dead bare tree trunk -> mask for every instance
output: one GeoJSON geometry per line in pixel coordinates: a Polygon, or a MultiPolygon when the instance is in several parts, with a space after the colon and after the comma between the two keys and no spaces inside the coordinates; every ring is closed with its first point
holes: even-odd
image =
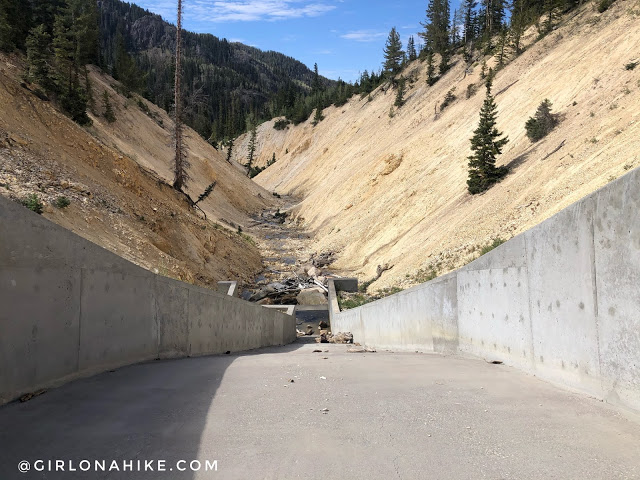
{"type": "Polygon", "coordinates": [[[175,65],[175,154],[174,177],[173,187],[177,190],[181,191],[185,188],[188,177],[187,171],[188,163],[183,147],[182,99],[181,90],[181,78],[182,74],[181,67],[181,56],[182,30],[181,26],[182,22],[182,0],[178,0],[177,9],[177,23],[175,65]]]}

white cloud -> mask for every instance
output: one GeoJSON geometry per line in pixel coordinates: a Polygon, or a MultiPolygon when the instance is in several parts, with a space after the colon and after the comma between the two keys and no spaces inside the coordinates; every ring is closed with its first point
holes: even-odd
{"type": "Polygon", "coordinates": [[[357,30],[341,35],[341,38],[361,42],[370,42],[378,40],[378,39],[387,35],[387,33],[382,32],[378,32],[371,30],[357,30]]]}
{"type": "Polygon", "coordinates": [[[216,0],[194,0],[185,5],[185,13],[191,18],[203,21],[220,22],[258,21],[265,20],[274,21],[295,18],[320,16],[335,9],[335,5],[307,0],[250,0],[238,1],[216,0]]]}

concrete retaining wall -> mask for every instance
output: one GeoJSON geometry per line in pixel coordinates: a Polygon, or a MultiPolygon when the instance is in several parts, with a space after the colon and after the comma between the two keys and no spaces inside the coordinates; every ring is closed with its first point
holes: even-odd
{"type": "Polygon", "coordinates": [[[223,294],[159,276],[141,268],[0,196],[0,405],[25,393],[56,385],[71,379],[138,362],[159,358],[172,358],[233,352],[289,343],[296,339],[295,317],[261,307],[223,294]]]}
{"type": "Polygon", "coordinates": [[[636,169],[528,231],[516,237],[463,268],[427,283],[356,309],[339,313],[330,298],[332,331],[352,331],[355,340],[371,347],[442,352],[458,351],[504,362],[540,377],[590,394],[618,405],[640,412],[640,170],[636,169]]]}

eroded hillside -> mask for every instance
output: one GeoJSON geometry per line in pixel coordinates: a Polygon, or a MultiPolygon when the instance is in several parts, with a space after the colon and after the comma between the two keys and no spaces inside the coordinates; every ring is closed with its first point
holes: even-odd
{"type": "Polygon", "coordinates": [[[0,194],[19,200],[35,193],[44,204],[44,216],[86,238],[144,267],[162,274],[207,286],[224,279],[251,280],[261,269],[260,253],[251,239],[236,232],[249,221],[249,216],[272,204],[274,198],[226,162],[224,158],[192,130],[186,130],[191,178],[186,192],[195,200],[214,179],[217,183],[212,195],[200,204],[207,217],[190,207],[184,196],[170,187],[172,179],[172,121],[164,111],[135,95],[130,98],[121,95],[113,88],[118,83],[92,68],[90,75],[95,103],[90,115],[94,125],[84,129],[57,111],[49,101],[42,100],[34,92],[35,86],[21,85],[22,66],[20,57],[0,57],[0,194]],[[108,93],[117,119],[112,123],[106,122],[102,100],[104,90],[108,93]],[[54,205],[60,197],[66,197],[71,203],[64,209],[54,205]]]}
{"type": "MultiPolygon", "coordinates": [[[[393,265],[373,286],[409,285],[426,277],[417,272],[444,272],[471,261],[494,238],[508,239],[538,223],[640,164],[640,68],[626,70],[625,65],[640,58],[640,1],[621,1],[601,15],[589,3],[563,20],[558,28],[537,42],[534,28],[529,31],[526,51],[497,73],[493,89],[499,110],[498,126],[510,139],[497,164],[510,166],[510,175],[483,195],[471,196],[466,189],[469,144],[485,94],[480,75],[482,58],[478,58],[469,73],[458,56],[452,69],[432,87],[426,85],[426,65],[415,61],[404,74],[416,78],[406,93],[406,104],[390,116],[396,92],[383,86],[367,98],[354,97],[346,106],[324,110],[325,120],[315,127],[310,122],[276,132],[271,121],[261,126],[258,133],[258,165],[265,165],[275,152],[277,162],[255,178],[267,189],[304,198],[293,211],[294,218],[314,233],[317,250],[339,252],[336,268],[365,280],[372,278],[378,265],[393,265]],[[530,143],[523,125],[544,98],[550,99],[561,120],[559,126],[540,142],[530,143]],[[447,91],[455,87],[456,101],[441,112],[440,106],[447,91]],[[467,87],[475,83],[478,93],[466,99],[467,87]]],[[[243,163],[248,139],[246,135],[236,141],[236,158],[243,163]]],[[[490,67],[496,61],[486,57],[490,67]]]]}

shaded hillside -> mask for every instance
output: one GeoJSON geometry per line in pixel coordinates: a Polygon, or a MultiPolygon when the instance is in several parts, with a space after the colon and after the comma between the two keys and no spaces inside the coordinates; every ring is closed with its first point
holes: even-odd
{"type": "Polygon", "coordinates": [[[94,69],[89,70],[96,99],[108,93],[115,117],[113,124],[106,121],[101,101],[89,114],[94,125],[85,129],[81,127],[19,83],[23,73],[21,56],[0,57],[0,194],[21,201],[34,193],[44,205],[44,216],[86,238],[144,267],[162,274],[206,286],[225,279],[252,280],[262,266],[260,255],[252,240],[236,231],[247,223],[250,215],[271,205],[273,197],[227,163],[221,155],[191,129],[186,129],[186,141],[192,166],[189,171],[192,179],[186,192],[195,200],[214,179],[217,183],[212,195],[200,204],[207,217],[190,207],[184,196],[171,188],[173,151],[171,137],[172,121],[163,110],[135,95],[129,98],[119,95],[114,87],[120,90],[118,83],[94,69]],[[66,198],[70,204],[63,208],[59,198],[66,198]]]}
{"type": "MultiPolygon", "coordinates": [[[[282,106],[271,100],[278,91],[290,90],[293,98],[308,93],[314,74],[302,62],[273,51],[262,51],[256,48],[218,38],[212,35],[183,32],[184,75],[183,80],[187,107],[186,120],[198,133],[207,138],[212,134],[215,141],[234,136],[246,130],[246,116],[252,113],[261,118],[272,118],[282,106]]],[[[99,4],[101,57],[105,67],[117,75],[125,76],[127,72],[118,72],[118,66],[127,62],[121,58],[129,53],[133,56],[140,71],[145,77],[140,88],[151,101],[170,112],[173,103],[174,59],[176,28],[150,12],[135,5],[116,0],[100,0],[99,4]]],[[[323,79],[327,85],[333,82],[323,79]]]]}
{"type": "MultiPolygon", "coordinates": [[[[483,195],[471,196],[467,191],[467,158],[470,153],[470,142],[484,96],[480,74],[483,57],[478,57],[468,73],[460,57],[454,57],[452,68],[431,88],[426,83],[426,65],[417,60],[404,73],[415,81],[407,83],[406,104],[389,116],[396,97],[394,89],[380,87],[368,99],[352,98],[345,107],[325,109],[325,120],[315,127],[309,122],[277,132],[270,121],[259,128],[257,141],[258,165],[264,165],[275,154],[277,161],[255,179],[267,189],[304,197],[293,217],[315,233],[317,251],[339,251],[337,267],[366,281],[374,276],[378,265],[393,265],[374,286],[408,285],[467,263],[496,238],[506,239],[532,226],[640,164],[640,67],[630,71],[624,66],[640,56],[640,1],[620,1],[600,15],[593,4],[585,5],[561,20],[559,27],[538,41],[533,27],[524,38],[527,50],[498,72],[493,89],[498,108],[498,127],[510,140],[497,164],[510,166],[510,175],[483,195]],[[545,97],[550,99],[560,117],[560,125],[541,141],[531,144],[525,133],[525,123],[545,97]],[[444,110],[440,108],[447,92],[455,87],[456,100],[444,110]],[[475,85],[478,92],[467,99],[468,85],[475,85]]],[[[236,141],[237,159],[245,163],[247,135],[236,141]]],[[[486,57],[490,67],[496,59],[486,57]]]]}

